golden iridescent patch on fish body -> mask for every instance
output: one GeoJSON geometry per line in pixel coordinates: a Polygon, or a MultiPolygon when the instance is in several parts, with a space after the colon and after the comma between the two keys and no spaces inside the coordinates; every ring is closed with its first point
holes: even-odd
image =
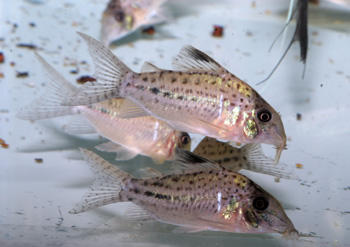
{"type": "MultiPolygon", "coordinates": [[[[206,54],[190,46],[184,47],[174,61],[175,70],[162,70],[153,65],[153,71],[137,73],[132,71],[99,42],[86,35],[80,34],[88,43],[90,52],[94,59],[97,70],[96,74],[98,81],[89,85],[81,94],[67,101],[68,105],[92,103],[108,98],[119,97],[125,97],[139,105],[141,115],[151,115],[166,122],[175,129],[187,132],[199,134],[219,139],[243,143],[261,143],[272,144],[277,147],[276,160],[277,162],[286,144],[286,137],[281,119],[278,113],[250,86],[229,72],[206,54]]],[[[126,113],[124,117],[130,117],[126,113]]]]}
{"type": "Polygon", "coordinates": [[[248,178],[235,172],[215,167],[203,169],[194,169],[190,172],[183,174],[168,175],[146,179],[137,179],[126,174],[96,155],[88,151],[83,151],[88,157],[88,161],[92,162],[96,176],[111,175],[100,187],[98,182],[77,207],[69,212],[78,213],[115,202],[130,201],[139,206],[154,218],[163,222],[186,227],[192,231],[214,230],[219,231],[250,233],[269,233],[273,232],[282,233],[296,232],[292,223],[277,200],[248,178]],[[115,189],[111,186],[107,183],[114,184],[115,189]],[[108,195],[103,191],[108,189],[108,195]]]}

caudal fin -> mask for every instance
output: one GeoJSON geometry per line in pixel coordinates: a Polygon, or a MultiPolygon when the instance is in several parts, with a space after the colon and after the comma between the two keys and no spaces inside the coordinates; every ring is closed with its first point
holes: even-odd
{"type": "Polygon", "coordinates": [[[78,33],[84,40],[87,43],[89,51],[94,63],[95,67],[95,72],[94,76],[97,80],[81,87],[78,94],[74,95],[74,97],[67,97],[64,105],[76,106],[77,105],[87,105],[103,101],[108,99],[122,97],[120,90],[124,78],[127,73],[131,71],[125,64],[121,61],[106,47],[99,41],[85,34],[78,32],[78,33]]]}
{"type": "Polygon", "coordinates": [[[95,176],[95,180],[90,189],[83,197],[79,203],[68,213],[77,214],[82,212],[114,203],[121,201],[120,192],[122,189],[124,179],[131,178],[131,176],[105,160],[101,157],[91,151],[84,149],[80,149],[85,159],[89,164],[91,169],[95,176]]]}
{"type": "Polygon", "coordinates": [[[298,177],[289,170],[285,164],[280,164],[279,166],[275,166],[275,160],[265,156],[263,152],[260,144],[248,144],[241,148],[243,157],[246,157],[247,161],[242,168],[248,170],[281,178],[290,179],[298,179],[298,177]]]}
{"type": "Polygon", "coordinates": [[[74,95],[79,90],[70,83],[58,72],[42,58],[39,54],[35,53],[35,55],[43,67],[46,73],[49,78],[49,82],[46,88],[47,88],[44,94],[26,107],[22,108],[17,114],[18,118],[26,120],[35,120],[52,118],[67,115],[74,114],[72,107],[68,106],[61,106],[62,102],[66,99],[67,95],[74,95]]]}

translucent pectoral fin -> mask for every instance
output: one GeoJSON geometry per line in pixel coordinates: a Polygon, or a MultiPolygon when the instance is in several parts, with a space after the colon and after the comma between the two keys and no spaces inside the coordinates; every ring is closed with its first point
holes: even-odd
{"type": "Polygon", "coordinates": [[[96,133],[96,131],[94,127],[85,119],[79,118],[81,119],[76,119],[67,124],[68,125],[63,126],[63,130],[67,133],[72,135],[85,134],[91,134],[96,133]]]}
{"type": "Polygon", "coordinates": [[[148,113],[140,106],[133,102],[129,100],[124,100],[120,108],[118,115],[118,117],[126,119],[130,118],[134,118],[141,117],[149,116],[149,113],[148,113]]]}
{"type": "Polygon", "coordinates": [[[138,153],[130,150],[123,146],[116,143],[111,142],[107,142],[97,145],[95,148],[100,151],[116,153],[116,160],[129,160],[133,158],[138,155],[138,153]]]}

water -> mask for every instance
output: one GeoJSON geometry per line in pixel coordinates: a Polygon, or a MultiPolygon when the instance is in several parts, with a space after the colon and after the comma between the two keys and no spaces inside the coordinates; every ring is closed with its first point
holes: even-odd
{"type": "MultiPolygon", "coordinates": [[[[281,113],[288,138],[288,150],[282,154],[282,161],[290,166],[302,180],[298,181],[282,180],[277,184],[272,177],[245,172],[250,177],[281,201],[298,230],[304,233],[319,236],[296,242],[287,241],[276,235],[246,235],[216,232],[206,232],[191,234],[172,233],[175,227],[155,222],[141,223],[130,222],[122,217],[128,204],[112,205],[80,215],[69,215],[68,212],[80,198],[92,181],[92,175],[85,163],[79,159],[78,146],[91,147],[102,140],[95,136],[73,137],[61,133],[60,128],[71,121],[70,117],[32,123],[15,119],[16,111],[44,92],[47,79],[35,57],[32,50],[15,47],[19,43],[31,43],[36,45],[40,54],[61,73],[73,83],[81,75],[92,75],[93,67],[85,45],[76,34],[77,30],[98,37],[100,25],[100,16],[105,7],[106,1],[89,0],[63,1],[44,1],[34,4],[29,1],[0,1],[0,44],[6,60],[0,67],[4,77],[0,79],[0,137],[10,145],[8,149],[0,148],[0,246],[196,246],[257,246],[346,246],[349,241],[350,220],[349,147],[350,130],[349,125],[350,89],[349,50],[350,37],[348,33],[349,12],[345,9],[334,8],[327,13],[327,7],[311,7],[309,52],[305,76],[302,80],[303,65],[298,62],[298,44],[294,45],[280,67],[268,82],[256,89],[281,113]],[[27,78],[16,78],[16,71],[30,73],[27,78]],[[325,25],[326,19],[333,20],[332,25],[325,25]],[[297,163],[303,164],[302,170],[295,167],[297,163]],[[79,74],[69,73],[79,67],[79,74]],[[43,158],[43,163],[36,162],[35,158],[43,158]],[[297,120],[296,113],[301,113],[301,120],[297,120]]],[[[206,52],[239,77],[253,85],[269,73],[281,53],[284,44],[278,43],[271,53],[267,51],[275,35],[281,30],[288,5],[288,1],[193,1],[191,5],[181,1],[174,1],[169,4],[176,14],[173,21],[160,27],[164,35],[146,38],[133,35],[113,50],[127,65],[138,71],[144,61],[150,61],[163,68],[171,68],[171,60],[183,45],[190,44],[206,52]],[[214,24],[224,25],[224,36],[216,39],[210,35],[214,24]]],[[[149,164],[150,159],[139,157],[132,161],[121,163],[122,167],[132,172],[138,167],[149,164]]],[[[264,147],[268,154],[273,155],[274,150],[264,147]]]]}

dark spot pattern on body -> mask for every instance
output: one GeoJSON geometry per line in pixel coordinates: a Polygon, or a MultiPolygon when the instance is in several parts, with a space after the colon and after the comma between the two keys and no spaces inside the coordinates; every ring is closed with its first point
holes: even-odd
{"type": "Polygon", "coordinates": [[[143,91],[145,87],[142,85],[137,85],[136,88],[143,91]]]}
{"type": "Polygon", "coordinates": [[[149,90],[152,92],[152,93],[157,95],[160,91],[158,88],[154,87],[149,90]]]}

